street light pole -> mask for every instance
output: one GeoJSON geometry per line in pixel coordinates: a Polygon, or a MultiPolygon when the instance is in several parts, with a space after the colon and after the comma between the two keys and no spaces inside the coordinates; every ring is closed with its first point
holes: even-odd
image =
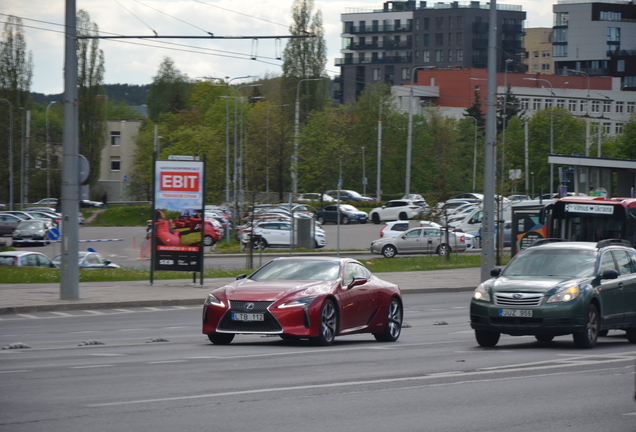
{"type": "Polygon", "coordinates": [[[50,145],[49,126],[48,115],[49,109],[52,105],[56,103],[56,101],[51,101],[47,106],[45,111],[46,129],[46,150],[47,172],[47,193],[46,197],[49,198],[51,197],[50,192],[50,145]]]}
{"type": "Polygon", "coordinates": [[[267,108],[266,113],[266,193],[269,193],[269,167],[270,169],[269,162],[269,110],[274,107],[284,107],[289,105],[287,104],[280,105],[272,105],[267,108]]]}
{"type": "Polygon", "coordinates": [[[381,201],[381,161],[382,139],[382,105],[381,103],[379,108],[378,123],[378,128],[377,151],[377,171],[376,194],[377,201],[381,201]]]}
{"type": "Polygon", "coordinates": [[[412,107],[413,91],[415,72],[418,69],[425,69],[428,67],[422,66],[417,66],[412,69],[411,74],[411,83],[409,93],[409,100],[408,123],[407,145],[406,154],[406,166],[405,189],[405,196],[409,197],[410,193],[411,162],[412,144],[412,115],[412,107]]]}
{"type": "Polygon", "coordinates": [[[292,193],[295,198],[297,191],[297,186],[298,178],[297,174],[298,164],[298,150],[299,142],[298,144],[299,124],[299,106],[300,108],[299,94],[300,84],[305,81],[318,81],[323,80],[320,78],[306,78],[298,81],[297,85],[297,89],[295,105],[295,118],[294,141],[294,150],[292,156],[291,174],[292,184],[292,193]]]}
{"type": "Polygon", "coordinates": [[[474,151],[473,172],[473,177],[472,192],[475,193],[476,189],[476,181],[477,159],[477,120],[475,117],[471,116],[466,116],[464,117],[471,118],[474,122],[474,151]]]}
{"type": "Polygon", "coordinates": [[[10,188],[9,192],[10,210],[14,211],[13,181],[14,183],[13,174],[13,120],[12,103],[7,99],[0,99],[0,101],[4,101],[8,103],[10,108],[9,115],[9,123],[10,121],[9,130],[9,182],[10,188]]]}
{"type": "MultiPolygon", "coordinates": [[[[552,97],[550,108],[551,108],[550,113],[550,154],[553,154],[554,150],[554,141],[553,124],[554,102],[555,95],[554,93],[552,84],[548,80],[536,78],[523,78],[526,80],[537,81],[541,81],[546,83],[550,86],[550,90],[552,97]]],[[[552,163],[550,163],[550,197],[553,198],[553,187],[554,181],[553,176],[554,168],[552,163]]]]}

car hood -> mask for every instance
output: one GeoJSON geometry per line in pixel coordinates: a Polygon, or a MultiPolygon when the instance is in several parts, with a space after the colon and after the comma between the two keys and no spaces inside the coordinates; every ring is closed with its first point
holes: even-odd
{"type": "Polygon", "coordinates": [[[546,293],[561,285],[566,282],[577,284],[581,281],[580,280],[567,277],[536,277],[529,281],[527,277],[502,277],[491,279],[490,286],[493,292],[509,292],[542,293],[546,293]]]}
{"type": "Polygon", "coordinates": [[[337,285],[337,281],[310,281],[288,280],[254,280],[245,278],[234,282],[227,286],[214,291],[214,294],[224,294],[228,300],[245,301],[276,301],[286,298],[297,298],[321,295],[333,292],[337,285]]]}

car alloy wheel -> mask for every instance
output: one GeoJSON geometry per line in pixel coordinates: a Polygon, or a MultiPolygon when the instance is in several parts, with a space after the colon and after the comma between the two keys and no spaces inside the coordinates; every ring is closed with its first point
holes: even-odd
{"type": "Polygon", "coordinates": [[[388,306],[387,319],[383,333],[374,333],[374,336],[377,341],[384,342],[393,342],[397,340],[401,334],[402,322],[403,318],[402,307],[398,299],[392,298],[388,306]]]}
{"type": "Polygon", "coordinates": [[[372,220],[374,224],[380,224],[380,218],[377,212],[372,215],[372,220]]]}
{"type": "Polygon", "coordinates": [[[206,246],[210,246],[214,245],[214,239],[209,235],[205,235],[203,239],[203,245],[206,246]]]}
{"type": "Polygon", "coordinates": [[[392,245],[386,245],[382,250],[382,255],[386,258],[390,258],[394,257],[397,253],[397,252],[396,248],[392,245]]]}
{"type": "Polygon", "coordinates": [[[438,246],[437,250],[437,254],[441,256],[444,256],[451,252],[451,248],[444,244],[442,244],[438,246]]]}
{"type": "Polygon", "coordinates": [[[335,306],[332,300],[326,300],[323,304],[321,308],[318,327],[318,336],[314,339],[314,343],[321,346],[324,346],[332,344],[335,338],[337,331],[337,315],[335,306]]]}
{"type": "Polygon", "coordinates": [[[401,212],[399,215],[399,219],[402,220],[408,220],[408,217],[406,213],[405,212],[401,212]]]}
{"type": "Polygon", "coordinates": [[[576,347],[581,348],[592,348],[596,345],[598,337],[600,322],[600,318],[596,307],[594,304],[590,304],[587,312],[585,328],[582,332],[573,333],[573,339],[576,347]]]}
{"type": "Polygon", "coordinates": [[[347,216],[343,216],[342,218],[342,222],[344,225],[348,225],[350,222],[349,218],[347,216]]]}

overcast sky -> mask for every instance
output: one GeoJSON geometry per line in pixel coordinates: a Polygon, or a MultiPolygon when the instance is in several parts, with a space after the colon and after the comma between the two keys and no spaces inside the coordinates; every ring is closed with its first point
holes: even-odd
{"type": "MultiPolygon", "coordinates": [[[[289,35],[292,0],[77,0],[77,9],[85,9],[103,34],[134,35],[152,35],[154,29],[160,36],[177,35],[201,36],[209,32],[217,36],[260,36],[289,35]]],[[[276,59],[287,41],[282,39],[279,47],[272,39],[260,39],[256,44],[251,40],[172,40],[154,41],[129,39],[125,40],[99,40],[105,57],[105,83],[150,84],[164,56],[171,57],[179,69],[191,78],[207,76],[220,77],[238,77],[248,75],[280,75],[282,61],[276,59]],[[258,60],[251,60],[253,53],[258,60]]],[[[64,37],[63,32],[65,0],[1,0],[0,5],[0,21],[5,22],[8,14],[22,17],[28,49],[32,52],[34,65],[31,91],[50,94],[63,92],[64,37]]],[[[315,10],[321,10],[328,49],[327,71],[330,76],[337,75],[339,71],[333,60],[340,55],[341,14],[348,8],[381,8],[384,0],[315,0],[315,10]]],[[[552,27],[552,0],[513,0],[500,3],[519,5],[527,12],[526,27],[552,27]]]]}

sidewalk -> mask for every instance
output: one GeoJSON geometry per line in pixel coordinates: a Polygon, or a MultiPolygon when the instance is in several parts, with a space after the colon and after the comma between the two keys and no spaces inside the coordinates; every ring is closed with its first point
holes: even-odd
{"type": "MultiPolygon", "coordinates": [[[[204,286],[192,283],[192,279],[170,280],[158,280],[151,286],[148,281],[79,283],[79,300],[60,300],[60,284],[0,284],[0,314],[45,312],[54,311],[170,306],[181,305],[202,305],[209,292],[234,280],[233,278],[204,279],[204,286]]],[[[380,278],[399,285],[403,294],[461,291],[473,291],[480,281],[480,268],[386,273],[375,273],[380,278]]]]}

